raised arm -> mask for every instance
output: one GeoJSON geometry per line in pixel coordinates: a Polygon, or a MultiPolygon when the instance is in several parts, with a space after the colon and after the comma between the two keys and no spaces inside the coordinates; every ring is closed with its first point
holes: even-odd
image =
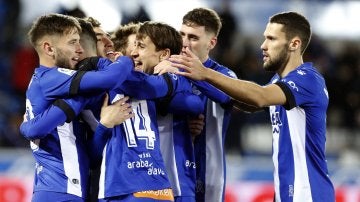
{"type": "Polygon", "coordinates": [[[237,79],[231,78],[224,75],[209,68],[205,68],[201,65],[202,66],[198,65],[200,61],[191,51],[187,49],[188,56],[180,55],[175,55],[171,56],[170,61],[172,61],[174,66],[184,71],[178,71],[177,74],[185,76],[194,80],[201,80],[206,81],[218,88],[233,98],[244,103],[255,107],[260,108],[266,107],[272,105],[282,105],[286,103],[286,98],[284,93],[279,86],[275,84],[271,84],[266,86],[261,86],[253,82],[237,79]]]}
{"type": "Polygon", "coordinates": [[[79,71],[75,77],[72,81],[70,89],[70,95],[74,95],[78,94],[89,93],[100,92],[108,90],[120,85],[127,79],[129,73],[133,71],[134,65],[133,60],[130,58],[125,56],[121,56],[114,62],[109,64],[106,59],[103,58],[98,61],[99,70],[95,71],[79,71]]]}

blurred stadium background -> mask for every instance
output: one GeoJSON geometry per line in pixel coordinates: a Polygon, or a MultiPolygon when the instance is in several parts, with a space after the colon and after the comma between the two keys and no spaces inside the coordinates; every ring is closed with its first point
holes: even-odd
{"type": "MultiPolygon", "coordinates": [[[[263,37],[263,32],[269,16],[277,12],[291,10],[303,13],[311,21],[314,36],[303,60],[314,62],[326,79],[330,98],[328,113],[327,155],[331,177],[335,185],[338,202],[360,202],[360,56],[360,1],[302,0],[181,0],[35,0],[0,0],[0,149],[0,202],[15,202],[30,201],[34,166],[29,144],[19,133],[18,127],[22,120],[25,91],[31,75],[38,61],[36,55],[27,42],[26,33],[35,18],[45,13],[56,12],[80,16],[84,15],[94,17],[100,21],[105,29],[110,32],[122,23],[133,21],[155,20],[165,22],[177,28],[181,26],[181,18],[190,9],[201,6],[213,8],[222,16],[224,25],[216,48],[211,56],[235,71],[238,77],[262,84],[266,84],[272,75],[263,71],[260,47],[263,37]]],[[[273,189],[272,184],[271,135],[270,124],[267,113],[248,114],[234,111],[225,145],[227,154],[227,202],[272,202],[273,189]]]]}

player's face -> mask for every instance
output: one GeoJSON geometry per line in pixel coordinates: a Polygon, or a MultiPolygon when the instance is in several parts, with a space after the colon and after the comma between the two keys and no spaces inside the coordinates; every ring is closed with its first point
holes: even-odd
{"type": "Polygon", "coordinates": [[[285,34],[282,30],[283,25],[275,23],[268,23],[264,32],[264,35],[265,39],[261,46],[261,48],[263,52],[263,66],[265,70],[270,71],[278,71],[279,69],[283,69],[286,65],[290,57],[289,52],[288,46],[289,42],[286,38],[285,34]]]}
{"type": "Polygon", "coordinates": [[[140,39],[136,40],[136,44],[134,49],[131,54],[134,60],[135,64],[135,70],[140,71],[142,71],[149,74],[153,74],[154,68],[161,60],[161,55],[163,51],[156,51],[156,49],[155,45],[148,36],[147,36],[142,39],[140,39]]]}
{"type": "Polygon", "coordinates": [[[136,38],[136,34],[132,34],[128,36],[128,42],[127,46],[125,50],[125,55],[127,56],[131,56],[132,51],[135,49],[136,43],[135,45],[136,38]]]}
{"type": "Polygon", "coordinates": [[[102,29],[103,28],[97,27],[93,29],[96,34],[97,40],[97,52],[98,56],[104,57],[108,57],[110,59],[114,58],[113,57],[114,45],[109,34],[102,29]]]}
{"type": "Polygon", "coordinates": [[[64,36],[59,37],[55,37],[58,39],[53,43],[57,44],[54,47],[55,51],[54,56],[55,61],[55,65],[59,67],[71,69],[75,69],[75,66],[79,60],[83,52],[83,49],[80,44],[80,37],[77,31],[74,31],[64,36]]]}
{"type": "Polygon", "coordinates": [[[187,46],[203,63],[207,59],[210,51],[214,46],[216,44],[212,44],[212,39],[213,41],[215,37],[214,34],[209,33],[205,31],[205,27],[203,26],[199,26],[182,24],[180,31],[180,33],[182,37],[183,44],[182,53],[184,53],[187,46]]]}

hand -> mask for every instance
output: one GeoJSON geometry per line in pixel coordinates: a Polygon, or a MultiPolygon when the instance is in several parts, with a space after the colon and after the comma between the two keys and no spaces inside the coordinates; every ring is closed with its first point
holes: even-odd
{"type": "Polygon", "coordinates": [[[93,56],[95,57],[91,57],[85,58],[77,63],[76,65],[76,69],[78,70],[85,71],[97,70],[98,69],[97,65],[99,60],[101,57],[97,56],[93,56]]]}
{"type": "Polygon", "coordinates": [[[196,136],[200,135],[204,127],[205,123],[204,119],[205,119],[204,115],[202,114],[201,113],[198,117],[194,117],[188,118],[188,124],[190,132],[191,135],[193,140],[194,140],[196,136]]]}
{"type": "Polygon", "coordinates": [[[207,68],[203,66],[203,65],[199,58],[191,52],[189,48],[187,46],[186,51],[186,55],[170,55],[172,56],[168,60],[172,62],[172,67],[175,67],[183,71],[179,71],[175,72],[177,74],[188,77],[194,80],[205,80],[207,68]]]}
{"type": "Polygon", "coordinates": [[[125,97],[121,99],[110,105],[108,105],[109,96],[106,94],[101,110],[100,119],[100,123],[104,125],[104,126],[108,128],[112,128],[116,125],[118,125],[130,118],[134,117],[134,113],[132,113],[132,109],[130,104],[125,102],[129,99],[129,97],[125,97]]]}
{"type": "Polygon", "coordinates": [[[112,60],[113,62],[117,60],[117,59],[122,56],[124,55],[120,52],[116,52],[118,51],[114,52],[113,53],[113,59],[115,60],[112,60]]]}
{"type": "Polygon", "coordinates": [[[162,75],[163,74],[168,72],[173,73],[178,72],[179,70],[178,68],[171,66],[172,63],[171,62],[167,60],[163,60],[154,67],[154,74],[162,75]]]}

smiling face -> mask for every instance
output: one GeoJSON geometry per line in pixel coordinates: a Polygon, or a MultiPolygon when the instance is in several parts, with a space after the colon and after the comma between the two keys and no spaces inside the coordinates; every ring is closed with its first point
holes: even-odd
{"type": "Polygon", "coordinates": [[[114,45],[109,34],[106,32],[100,27],[94,27],[94,32],[96,33],[97,41],[97,52],[98,56],[111,58],[113,54],[114,49],[114,45]]]}
{"type": "Polygon", "coordinates": [[[134,49],[131,54],[134,60],[135,64],[135,70],[140,71],[142,71],[149,74],[153,74],[154,68],[161,60],[161,56],[164,52],[162,50],[158,51],[156,51],[156,47],[155,45],[148,36],[136,40],[135,44],[136,44],[134,49]]]}
{"type": "Polygon", "coordinates": [[[53,37],[52,41],[54,45],[53,47],[54,51],[54,55],[53,56],[55,60],[55,65],[59,67],[71,69],[75,69],[75,66],[79,60],[80,57],[83,52],[83,49],[80,44],[80,37],[78,32],[74,30],[74,31],[62,36],[53,37]]]}
{"type": "Polygon", "coordinates": [[[277,71],[284,68],[288,62],[290,57],[289,48],[289,41],[287,40],[285,32],[282,31],[283,26],[282,24],[274,23],[268,23],[264,32],[264,35],[265,39],[261,46],[261,48],[263,52],[263,66],[265,70],[270,71],[277,71]]]}

